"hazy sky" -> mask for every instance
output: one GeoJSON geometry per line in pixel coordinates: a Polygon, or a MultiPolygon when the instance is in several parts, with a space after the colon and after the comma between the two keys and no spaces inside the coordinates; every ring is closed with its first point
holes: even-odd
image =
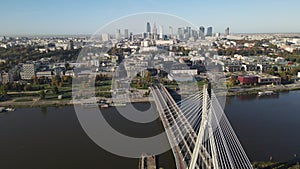
{"type": "Polygon", "coordinates": [[[93,33],[99,28],[107,23],[120,17],[135,13],[146,12],[161,12],[179,16],[184,18],[198,26],[202,25],[206,27],[210,26],[214,26],[214,32],[224,32],[225,28],[229,26],[232,32],[240,33],[244,32],[251,33],[295,32],[300,32],[300,21],[299,23],[300,12],[299,8],[300,4],[300,0],[204,0],[112,0],[39,0],[12,0],[6,1],[2,0],[0,3],[0,35],[23,34],[89,34],[93,33]]]}

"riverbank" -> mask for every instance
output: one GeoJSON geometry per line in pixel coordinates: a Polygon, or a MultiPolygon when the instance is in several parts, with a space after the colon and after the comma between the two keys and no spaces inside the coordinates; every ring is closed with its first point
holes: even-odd
{"type": "Polygon", "coordinates": [[[252,164],[254,168],[259,169],[288,169],[286,168],[291,169],[299,169],[300,167],[299,161],[295,160],[288,162],[275,162],[271,161],[265,162],[253,162],[252,164]]]}
{"type": "Polygon", "coordinates": [[[278,92],[289,91],[300,90],[300,82],[296,82],[298,83],[283,85],[270,85],[255,87],[247,88],[237,87],[233,87],[229,89],[228,88],[227,96],[234,96],[243,95],[256,94],[259,92],[271,91],[278,92]]]}
{"type": "MultiPolygon", "coordinates": [[[[77,104],[81,104],[82,102],[80,100],[74,103],[73,100],[69,99],[57,100],[42,100],[37,97],[31,97],[29,100],[28,97],[19,97],[9,100],[0,102],[0,107],[33,107],[54,106],[65,106],[77,104]]],[[[258,92],[272,91],[277,92],[289,91],[300,90],[300,82],[296,82],[298,83],[283,85],[271,85],[254,87],[248,88],[244,88],[239,86],[237,87],[233,87],[221,93],[216,94],[218,95],[219,94],[223,96],[230,96],[249,95],[253,95],[258,94],[258,92]]],[[[112,102],[133,103],[154,101],[152,97],[133,98],[127,99],[115,99],[109,98],[97,97],[96,100],[104,99],[111,103],[112,102]]]]}
{"type": "MultiPolygon", "coordinates": [[[[84,101],[82,100],[75,101],[68,99],[70,100],[41,100],[37,98],[29,98],[31,99],[23,98],[18,98],[18,100],[24,100],[22,101],[16,101],[16,99],[9,100],[0,102],[0,107],[14,107],[18,108],[25,107],[38,107],[57,106],[62,106],[79,105],[84,101]]],[[[95,99],[98,100],[103,99],[110,103],[119,101],[123,103],[129,103],[129,102],[133,103],[137,103],[150,102],[155,100],[151,97],[136,98],[124,99],[120,100],[109,98],[99,98],[101,97],[95,99]]]]}

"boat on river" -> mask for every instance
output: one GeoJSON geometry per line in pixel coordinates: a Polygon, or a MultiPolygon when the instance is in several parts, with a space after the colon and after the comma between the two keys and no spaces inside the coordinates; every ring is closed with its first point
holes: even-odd
{"type": "Polygon", "coordinates": [[[0,107],[0,113],[3,112],[11,112],[15,111],[15,108],[7,107],[8,108],[4,107],[0,107]]]}
{"type": "Polygon", "coordinates": [[[277,94],[273,91],[265,91],[263,92],[258,92],[258,96],[267,96],[273,95],[277,94]]]}

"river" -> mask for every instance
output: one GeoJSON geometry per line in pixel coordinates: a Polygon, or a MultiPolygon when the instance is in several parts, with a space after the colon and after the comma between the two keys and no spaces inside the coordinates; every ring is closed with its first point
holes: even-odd
{"type": "Polygon", "coordinates": [[[295,155],[300,157],[300,101],[299,103],[300,95],[300,91],[292,91],[290,92],[279,93],[279,95],[259,97],[255,95],[228,97],[225,110],[229,119],[250,159],[253,161],[267,161],[272,157],[273,161],[287,161],[293,159],[295,155]]]}
{"type": "MultiPolygon", "coordinates": [[[[14,112],[0,113],[0,161],[1,169],[58,169],[62,168],[67,169],[80,169],[84,168],[95,169],[103,168],[112,169],[119,168],[136,169],[138,165],[138,159],[132,159],[116,156],[98,147],[84,132],[79,123],[72,106],[65,107],[31,108],[19,108],[14,112]]],[[[226,106],[225,110],[228,117],[251,161],[267,161],[272,155],[273,161],[285,161],[293,159],[295,154],[300,155],[300,134],[299,136],[300,120],[299,101],[300,91],[291,91],[293,92],[281,93],[276,96],[261,97],[253,96],[242,96],[228,97],[226,101],[226,106]]],[[[141,127],[136,124],[131,124],[128,127],[136,136],[145,137],[161,132],[161,125],[158,120],[141,127]]],[[[128,124],[112,107],[102,112],[109,122],[115,126],[118,131],[122,132],[124,125],[128,124]]],[[[174,169],[174,162],[172,158],[172,153],[169,151],[160,156],[158,161],[161,167],[168,169],[174,169]]],[[[136,103],[135,107],[139,109],[146,109],[150,107],[148,103],[136,103]]]]}

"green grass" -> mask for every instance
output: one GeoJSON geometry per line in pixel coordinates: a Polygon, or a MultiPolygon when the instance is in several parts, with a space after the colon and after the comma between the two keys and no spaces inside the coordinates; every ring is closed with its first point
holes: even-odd
{"type": "Polygon", "coordinates": [[[111,90],[111,86],[110,85],[108,86],[99,86],[95,87],[95,91],[107,91],[111,90]]]}
{"type": "Polygon", "coordinates": [[[97,96],[95,97],[100,97],[111,98],[112,96],[111,92],[98,92],[94,94],[97,96]]]}
{"type": "Polygon", "coordinates": [[[137,87],[137,84],[133,83],[131,83],[130,86],[132,88],[145,90],[149,88],[148,87],[146,84],[141,84],[141,86],[139,87],[137,87]]]}
{"type": "Polygon", "coordinates": [[[174,89],[174,90],[179,86],[175,84],[171,84],[169,85],[164,85],[166,88],[170,89],[174,89]]]}
{"type": "Polygon", "coordinates": [[[197,81],[198,88],[199,87],[201,87],[207,84],[207,82],[202,80],[201,81],[197,81]]]}
{"type": "Polygon", "coordinates": [[[33,101],[33,99],[27,98],[22,98],[14,100],[14,102],[24,102],[33,101]]]}
{"type": "Polygon", "coordinates": [[[8,96],[12,98],[25,97],[26,96],[31,97],[35,97],[40,95],[37,93],[19,93],[17,94],[9,94],[8,96]]]}
{"type": "Polygon", "coordinates": [[[132,88],[137,88],[137,85],[135,83],[131,83],[130,86],[132,88]]]}

